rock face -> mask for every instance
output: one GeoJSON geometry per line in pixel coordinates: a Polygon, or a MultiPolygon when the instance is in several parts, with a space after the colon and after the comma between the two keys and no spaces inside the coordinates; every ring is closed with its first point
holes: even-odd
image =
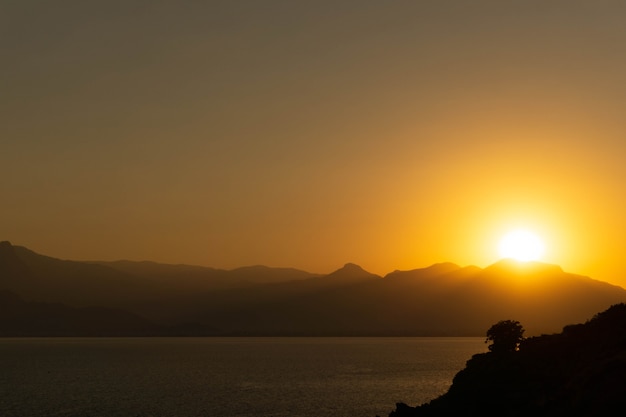
{"type": "Polygon", "coordinates": [[[566,326],[560,334],[546,335],[525,339],[518,352],[488,353],[475,355],[455,377],[452,386],[446,394],[423,405],[414,408],[400,402],[389,417],[426,416],[598,416],[621,415],[626,409],[626,304],[616,304],[584,324],[566,326]]]}

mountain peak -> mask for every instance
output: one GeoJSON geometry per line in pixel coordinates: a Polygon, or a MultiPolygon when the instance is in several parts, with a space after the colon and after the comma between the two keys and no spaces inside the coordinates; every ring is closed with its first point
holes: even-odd
{"type": "Polygon", "coordinates": [[[449,272],[460,269],[460,266],[454,263],[450,262],[443,262],[439,263],[436,263],[425,269],[427,269],[433,271],[441,272],[444,273],[449,272]]]}
{"type": "Polygon", "coordinates": [[[344,270],[349,271],[347,270],[354,271],[365,271],[362,267],[354,263],[347,263],[339,270],[344,270]]]}
{"type": "Polygon", "coordinates": [[[3,263],[8,261],[15,262],[17,261],[16,253],[15,251],[15,247],[8,241],[3,241],[1,242],[0,243],[0,259],[3,263]]]}
{"type": "Polygon", "coordinates": [[[381,278],[377,275],[369,272],[365,270],[360,266],[356,264],[352,263],[346,263],[343,267],[326,276],[338,280],[336,279],[347,280],[359,280],[377,278],[381,278]]]}
{"type": "Polygon", "coordinates": [[[28,269],[16,252],[16,248],[8,241],[2,241],[0,244],[0,281],[2,281],[5,288],[12,288],[11,281],[17,278],[22,279],[28,275],[28,269]]]}
{"type": "Polygon", "coordinates": [[[434,277],[447,274],[462,269],[458,265],[451,262],[444,262],[440,263],[436,263],[430,266],[423,268],[415,269],[406,271],[400,270],[396,270],[386,275],[386,278],[405,278],[414,279],[420,277],[434,277]]]}

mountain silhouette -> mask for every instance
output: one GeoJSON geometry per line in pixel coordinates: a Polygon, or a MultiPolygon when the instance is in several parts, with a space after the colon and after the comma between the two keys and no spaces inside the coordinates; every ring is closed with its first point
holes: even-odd
{"type": "Polygon", "coordinates": [[[203,294],[221,289],[246,287],[255,284],[303,280],[319,275],[288,268],[271,268],[263,266],[244,267],[229,271],[197,266],[160,264],[153,262],[118,261],[114,262],[82,262],[62,260],[42,255],[20,246],[14,246],[5,241],[0,243],[0,289],[10,290],[30,301],[56,302],[78,307],[84,307],[97,305],[130,310],[143,315],[170,323],[169,317],[184,312],[189,304],[194,305],[195,300],[201,301],[203,294]]]}
{"type": "Polygon", "coordinates": [[[32,303],[59,303],[73,309],[97,306],[126,311],[163,326],[175,327],[184,324],[196,334],[200,333],[228,335],[290,335],[481,336],[495,318],[512,317],[524,323],[528,335],[558,332],[565,324],[580,322],[594,313],[626,300],[626,289],[586,277],[565,272],[558,266],[535,262],[525,263],[505,259],[485,268],[442,263],[425,268],[392,272],[383,277],[367,272],[357,265],[349,263],[328,275],[314,274],[294,269],[256,266],[225,270],[185,265],[169,265],[150,262],[80,262],[55,259],[3,241],[0,245],[0,290],[7,290],[32,303]]]}
{"type": "Polygon", "coordinates": [[[324,277],[325,280],[331,280],[335,283],[339,282],[344,283],[356,282],[373,279],[380,278],[380,276],[369,272],[365,270],[358,265],[351,263],[347,263],[341,268],[329,274],[324,277]]]}
{"type": "Polygon", "coordinates": [[[3,289],[0,293],[0,336],[148,336],[170,334],[174,332],[132,313],[121,310],[99,307],[72,308],[58,303],[38,303],[26,302],[16,294],[3,289]]]}
{"type": "Polygon", "coordinates": [[[231,270],[225,270],[199,266],[180,264],[174,265],[145,261],[137,262],[124,260],[111,262],[90,262],[93,264],[105,266],[132,275],[154,280],[187,281],[206,288],[220,288],[242,286],[249,284],[255,284],[281,282],[311,278],[319,275],[291,268],[273,268],[261,265],[241,267],[231,270]]]}

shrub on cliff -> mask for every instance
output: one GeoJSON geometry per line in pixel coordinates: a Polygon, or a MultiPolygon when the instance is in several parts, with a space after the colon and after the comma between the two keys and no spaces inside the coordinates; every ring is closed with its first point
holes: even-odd
{"type": "Polygon", "coordinates": [[[524,330],[522,326],[518,321],[508,320],[504,320],[495,324],[488,329],[486,343],[491,342],[493,343],[487,347],[492,352],[511,352],[519,350],[519,346],[523,339],[524,330]]]}

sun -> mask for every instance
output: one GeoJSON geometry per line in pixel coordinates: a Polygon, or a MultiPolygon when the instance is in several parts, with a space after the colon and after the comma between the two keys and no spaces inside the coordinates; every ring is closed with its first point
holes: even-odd
{"type": "Polygon", "coordinates": [[[543,241],[539,236],[532,232],[524,229],[517,229],[506,234],[499,242],[498,247],[499,255],[503,258],[508,258],[520,261],[535,261],[539,260],[543,257],[545,250],[545,245],[543,241]]]}

